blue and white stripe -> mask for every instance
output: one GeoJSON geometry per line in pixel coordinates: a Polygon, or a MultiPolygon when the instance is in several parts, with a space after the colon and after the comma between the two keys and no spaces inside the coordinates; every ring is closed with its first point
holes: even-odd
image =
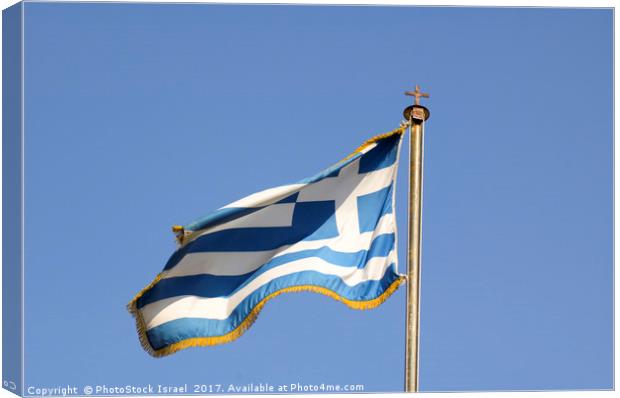
{"type": "Polygon", "coordinates": [[[233,203],[185,227],[186,235],[181,246],[171,257],[157,279],[130,303],[130,311],[136,316],[143,345],[152,355],[161,356],[192,345],[208,345],[233,340],[224,338],[240,328],[260,303],[272,294],[299,286],[312,286],[327,290],[346,302],[370,302],[379,298],[403,277],[397,273],[396,226],[394,211],[394,189],[402,132],[400,128],[367,145],[351,156],[311,178],[256,193],[233,203]]]}

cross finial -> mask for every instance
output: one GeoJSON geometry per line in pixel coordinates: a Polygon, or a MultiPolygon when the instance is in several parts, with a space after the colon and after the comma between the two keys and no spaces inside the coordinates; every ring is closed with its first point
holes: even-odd
{"type": "Polygon", "coordinates": [[[420,91],[420,87],[416,84],[415,91],[407,91],[406,90],[405,95],[412,96],[415,98],[415,105],[420,105],[420,98],[428,98],[430,97],[428,93],[423,93],[420,91]]]}

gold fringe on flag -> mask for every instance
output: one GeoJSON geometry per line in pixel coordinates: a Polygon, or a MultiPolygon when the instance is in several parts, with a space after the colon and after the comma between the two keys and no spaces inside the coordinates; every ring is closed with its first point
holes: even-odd
{"type": "Polygon", "coordinates": [[[343,159],[341,162],[351,158],[356,154],[360,152],[370,145],[378,141],[386,138],[396,134],[403,134],[406,130],[407,126],[403,125],[398,128],[386,133],[381,134],[370,138],[363,143],[352,153],[343,159]]]}
{"type": "Polygon", "coordinates": [[[184,349],[191,347],[198,347],[211,346],[231,342],[237,339],[255,322],[266,303],[271,299],[284,293],[303,292],[312,292],[321,294],[343,303],[349,307],[358,310],[367,310],[375,308],[384,302],[397,290],[401,283],[405,281],[406,277],[402,276],[397,279],[378,297],[372,300],[360,301],[350,300],[343,297],[331,290],[323,287],[311,285],[301,285],[284,288],[272,293],[264,298],[257,304],[243,321],[233,330],[225,335],[208,337],[196,337],[183,340],[157,350],[151,346],[146,333],[146,325],[140,312],[137,308],[136,301],[143,293],[159,281],[161,273],[151,284],[136,296],[128,305],[128,310],[134,317],[136,321],[136,328],[139,335],[140,342],[145,351],[154,357],[163,357],[184,349]]]}

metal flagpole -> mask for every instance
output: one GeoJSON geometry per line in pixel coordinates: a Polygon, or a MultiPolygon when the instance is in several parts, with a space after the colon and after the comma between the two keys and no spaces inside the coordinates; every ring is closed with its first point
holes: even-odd
{"type": "Polygon", "coordinates": [[[419,86],[416,86],[415,91],[406,91],[405,94],[415,98],[414,105],[407,107],[404,111],[404,118],[409,121],[410,138],[409,153],[409,179],[408,202],[408,238],[407,261],[408,278],[407,289],[406,340],[405,392],[418,392],[419,329],[420,297],[421,238],[423,171],[424,123],[430,116],[429,110],[419,104],[421,97],[428,98],[428,94],[421,92],[419,86]]]}

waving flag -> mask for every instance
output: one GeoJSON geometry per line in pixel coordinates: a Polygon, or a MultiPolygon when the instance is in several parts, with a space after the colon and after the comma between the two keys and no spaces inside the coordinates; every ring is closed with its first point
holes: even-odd
{"type": "Polygon", "coordinates": [[[253,323],[261,309],[269,299],[286,292],[310,291],[327,295],[355,309],[368,309],[376,307],[395,291],[405,277],[397,273],[396,224],[394,213],[394,188],[403,128],[369,139],[348,157],[311,178],[258,192],[226,206],[195,222],[176,229],[180,247],[171,257],[161,273],[129,303],[128,308],[136,319],[141,344],[151,355],[160,357],[191,346],[207,346],[229,342],[237,338],[253,323]]]}

